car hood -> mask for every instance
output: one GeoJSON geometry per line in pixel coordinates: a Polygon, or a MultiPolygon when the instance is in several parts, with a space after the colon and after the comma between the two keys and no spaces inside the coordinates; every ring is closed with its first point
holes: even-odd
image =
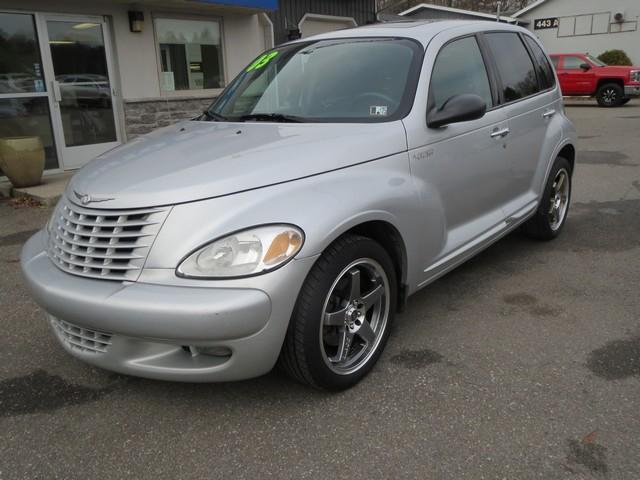
{"type": "Polygon", "coordinates": [[[407,150],[405,132],[401,122],[359,124],[261,123],[241,123],[186,121],[135,139],[92,160],[72,177],[66,195],[77,204],[83,195],[87,206],[101,208],[134,208],[174,204],[230,194],[284,182],[354,165],[407,150]]]}
{"type": "Polygon", "coordinates": [[[603,75],[628,76],[632,70],[640,70],[640,67],[634,66],[605,66],[598,69],[600,75],[603,75]]]}

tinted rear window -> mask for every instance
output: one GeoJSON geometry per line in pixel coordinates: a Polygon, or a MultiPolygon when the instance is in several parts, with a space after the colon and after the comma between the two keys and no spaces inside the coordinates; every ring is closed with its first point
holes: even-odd
{"type": "Polygon", "coordinates": [[[541,88],[545,90],[551,88],[555,85],[555,77],[551,66],[546,56],[540,47],[532,38],[525,36],[525,40],[530,48],[536,61],[539,81],[541,88]]]}
{"type": "Polygon", "coordinates": [[[535,70],[530,56],[519,36],[514,33],[504,33],[489,33],[485,35],[487,41],[494,55],[502,83],[504,100],[510,102],[535,94],[539,91],[535,70]]]}

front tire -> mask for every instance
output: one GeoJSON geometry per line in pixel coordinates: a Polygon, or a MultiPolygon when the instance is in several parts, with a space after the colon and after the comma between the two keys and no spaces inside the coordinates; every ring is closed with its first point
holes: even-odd
{"type": "Polygon", "coordinates": [[[371,239],[356,235],[345,235],[328,247],[310,271],[298,297],[280,356],[279,363],[286,373],[297,381],[318,388],[329,390],[341,390],[353,386],[369,372],[378,359],[387,341],[397,302],[397,286],[394,265],[389,255],[381,245],[371,239]]]}
{"type": "Polygon", "coordinates": [[[572,171],[571,166],[568,160],[562,157],[558,157],[553,165],[546,184],[541,201],[535,215],[524,224],[523,230],[528,236],[540,240],[550,240],[556,238],[561,232],[565,224],[568,213],[571,198],[572,188],[572,171]]]}
{"type": "Polygon", "coordinates": [[[606,83],[599,88],[596,95],[597,102],[602,107],[609,108],[622,106],[624,98],[624,90],[618,83],[606,83]]]}

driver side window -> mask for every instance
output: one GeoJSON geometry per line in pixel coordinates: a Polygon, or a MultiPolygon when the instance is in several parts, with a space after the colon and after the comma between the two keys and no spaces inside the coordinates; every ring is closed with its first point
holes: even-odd
{"type": "Polygon", "coordinates": [[[464,94],[476,94],[485,101],[487,108],[491,108],[494,104],[492,97],[489,79],[481,52],[475,37],[471,36],[456,40],[444,46],[438,54],[433,69],[430,86],[430,92],[433,104],[437,109],[441,108],[447,100],[454,96],[464,94]]]}
{"type": "Polygon", "coordinates": [[[569,70],[580,70],[582,65],[586,63],[586,61],[580,57],[572,56],[565,56],[564,59],[563,68],[569,70]]]}

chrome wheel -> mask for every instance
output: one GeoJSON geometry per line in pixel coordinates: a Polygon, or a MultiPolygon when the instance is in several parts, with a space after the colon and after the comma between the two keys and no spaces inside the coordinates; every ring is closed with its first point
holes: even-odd
{"type": "Polygon", "coordinates": [[[327,366],[335,373],[342,375],[348,375],[363,367],[375,352],[383,336],[388,321],[390,290],[388,277],[380,264],[371,258],[362,258],[351,263],[339,274],[331,287],[324,303],[320,331],[320,343],[323,358],[327,366]]]}
{"type": "Polygon", "coordinates": [[[603,90],[602,97],[604,102],[608,105],[615,105],[618,99],[618,93],[615,89],[611,88],[610,88],[603,90]]]}
{"type": "Polygon", "coordinates": [[[570,193],[570,177],[568,171],[562,167],[557,173],[552,188],[550,198],[549,221],[551,229],[555,231],[559,229],[564,221],[568,209],[570,193]]]}

